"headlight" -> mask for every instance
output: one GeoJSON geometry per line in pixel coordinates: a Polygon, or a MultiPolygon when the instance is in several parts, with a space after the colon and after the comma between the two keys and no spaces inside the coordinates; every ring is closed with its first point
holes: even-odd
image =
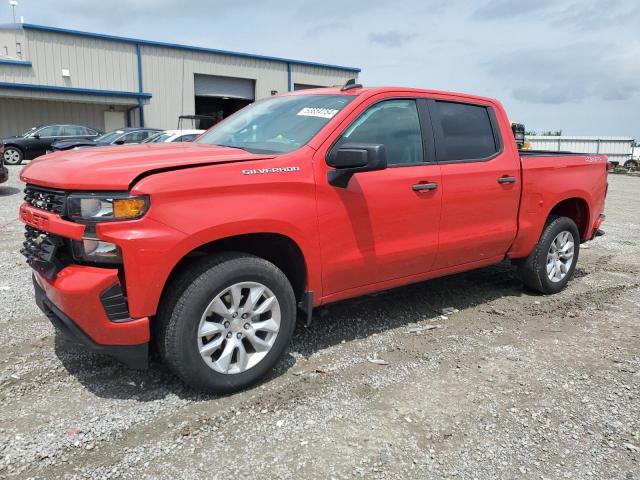
{"type": "Polygon", "coordinates": [[[81,241],[73,241],[73,255],[76,260],[83,261],[114,264],[122,263],[122,258],[120,249],[115,245],[111,243],[93,239],[84,239],[81,241]]]}
{"type": "Polygon", "coordinates": [[[83,222],[96,222],[137,219],[143,216],[148,209],[149,203],[148,197],[144,196],[131,196],[125,193],[119,193],[117,194],[73,194],[68,197],[68,215],[73,220],[83,222]]]}

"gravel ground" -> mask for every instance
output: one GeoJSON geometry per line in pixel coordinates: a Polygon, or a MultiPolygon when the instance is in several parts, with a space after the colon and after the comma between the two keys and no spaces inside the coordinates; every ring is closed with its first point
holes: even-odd
{"type": "Polygon", "coordinates": [[[549,298],[525,292],[508,263],[336,304],[319,311],[312,328],[298,327],[290,351],[268,381],[253,389],[226,397],[205,396],[189,390],[156,361],[146,373],[129,370],[108,358],[95,355],[60,338],[34,304],[29,270],[19,254],[23,228],[16,219],[22,186],[17,178],[19,168],[10,168],[11,179],[0,191],[0,478],[409,478],[511,479],[515,478],[640,479],[640,178],[612,175],[607,210],[606,235],[582,247],[577,274],[566,290],[549,298]],[[374,358],[385,360],[386,366],[369,361],[374,358]]]}

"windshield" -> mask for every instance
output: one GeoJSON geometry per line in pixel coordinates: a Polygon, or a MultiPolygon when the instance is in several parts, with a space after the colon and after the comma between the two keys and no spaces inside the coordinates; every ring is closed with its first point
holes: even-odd
{"type": "Polygon", "coordinates": [[[98,142],[111,143],[123,134],[126,133],[122,130],[118,130],[110,132],[109,132],[102,135],[96,138],[95,141],[98,142]]]}
{"type": "Polygon", "coordinates": [[[150,137],[142,142],[143,143],[159,143],[164,142],[168,139],[173,136],[173,134],[165,133],[159,133],[150,137]]]}
{"type": "Polygon", "coordinates": [[[39,127],[33,127],[29,129],[19,136],[25,137],[29,137],[28,136],[35,132],[35,130],[39,127]]]}
{"type": "Polygon", "coordinates": [[[271,98],[258,102],[246,107],[195,140],[196,143],[226,146],[243,149],[252,153],[287,153],[295,150],[304,145],[341,110],[353,100],[354,96],[348,95],[296,95],[271,98]]]}

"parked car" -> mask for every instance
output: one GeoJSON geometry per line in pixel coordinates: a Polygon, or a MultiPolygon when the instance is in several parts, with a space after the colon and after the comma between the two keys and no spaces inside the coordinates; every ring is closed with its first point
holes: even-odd
{"type": "Polygon", "coordinates": [[[102,133],[95,129],[79,125],[64,125],[43,125],[32,128],[20,135],[1,139],[4,146],[4,150],[3,157],[6,164],[13,165],[19,164],[24,160],[30,160],[44,154],[50,148],[51,144],[59,140],[89,140],[97,137],[102,133]]]}
{"type": "Polygon", "coordinates": [[[8,179],[8,169],[4,166],[3,147],[1,143],[0,144],[0,183],[5,183],[8,179]]]}
{"type": "Polygon", "coordinates": [[[68,150],[87,147],[132,144],[137,144],[162,131],[158,129],[138,127],[130,127],[111,131],[91,140],[86,140],[78,139],[57,141],[52,144],[49,153],[62,150],[68,150]]]}
{"type": "Polygon", "coordinates": [[[205,130],[166,130],[146,139],[141,143],[161,143],[184,142],[189,142],[194,140],[201,134],[205,132],[205,130]]]}
{"type": "Polygon", "coordinates": [[[365,88],[349,83],[343,87],[273,96],[252,104],[189,143],[115,148],[96,155],[88,150],[53,154],[45,161],[34,161],[21,171],[27,194],[19,212],[28,236],[23,251],[34,272],[36,302],[53,323],[88,346],[138,367],[146,367],[149,342],[153,338],[165,363],[188,384],[205,391],[228,392],[252,385],[270,372],[289,344],[300,308],[309,323],[313,308],[340,300],[502,262],[506,258],[517,264],[524,285],[537,292],[551,294],[561,291],[572,277],[582,244],[601,234],[608,170],[606,155],[518,151],[505,111],[498,101],[473,95],[401,88],[365,88]]]}

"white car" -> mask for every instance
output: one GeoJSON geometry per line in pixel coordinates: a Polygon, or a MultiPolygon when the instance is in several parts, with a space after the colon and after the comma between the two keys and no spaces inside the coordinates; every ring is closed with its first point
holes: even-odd
{"type": "Polygon", "coordinates": [[[155,135],[150,137],[141,143],[160,143],[181,142],[185,142],[192,141],[206,130],[165,130],[155,135]]]}

